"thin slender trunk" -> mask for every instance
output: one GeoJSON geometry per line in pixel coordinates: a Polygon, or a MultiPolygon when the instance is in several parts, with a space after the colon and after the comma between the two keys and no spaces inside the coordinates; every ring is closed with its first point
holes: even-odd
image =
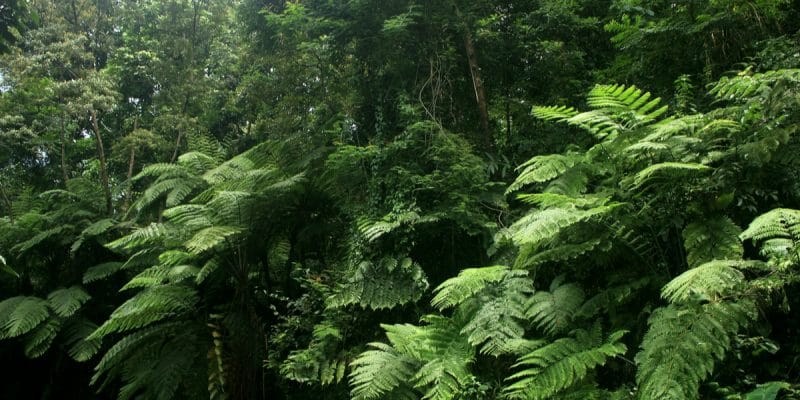
{"type": "Polygon", "coordinates": [[[106,211],[109,216],[112,212],[112,201],[109,184],[109,179],[106,167],[106,161],[103,142],[101,132],[100,132],[96,110],[91,110],[91,117],[92,127],[96,137],[96,142],[99,160],[100,162],[100,172],[105,200],[106,211]]]}
{"type": "Polygon", "coordinates": [[[484,144],[488,150],[493,149],[493,138],[489,126],[488,105],[485,90],[481,76],[473,39],[470,29],[467,23],[454,0],[452,4],[455,10],[457,16],[463,25],[464,33],[464,44],[467,57],[478,109],[484,144]]]}
{"type": "Polygon", "coordinates": [[[8,213],[10,222],[14,223],[13,207],[13,203],[7,195],[2,185],[0,185],[0,196],[2,196],[3,200],[6,205],[8,209],[8,213]]]}
{"type": "Polygon", "coordinates": [[[65,133],[66,133],[64,122],[64,115],[62,111],[60,123],[61,123],[60,142],[61,167],[64,186],[66,187],[68,180],[68,171],[66,165],[65,145],[66,145],[65,133]]]}
{"type": "Polygon", "coordinates": [[[123,209],[126,213],[130,205],[130,203],[133,187],[132,179],[135,160],[135,147],[132,146],[130,150],[129,161],[127,176],[127,185],[124,202],[123,209]]]}
{"type": "MultiPolygon", "coordinates": [[[[123,207],[124,212],[128,212],[127,211],[129,207],[132,194],[133,186],[132,180],[133,172],[135,161],[135,146],[131,146],[129,159],[129,163],[127,175],[127,187],[123,207]]],[[[139,117],[137,115],[134,120],[133,132],[137,132],[138,128],[139,117]]]]}

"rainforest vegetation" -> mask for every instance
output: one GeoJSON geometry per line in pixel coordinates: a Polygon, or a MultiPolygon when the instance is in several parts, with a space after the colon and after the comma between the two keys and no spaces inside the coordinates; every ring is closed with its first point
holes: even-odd
{"type": "Polygon", "coordinates": [[[0,5],[0,347],[2,399],[421,399],[444,400],[517,399],[759,400],[800,399],[800,0],[1,0],[0,5]]]}

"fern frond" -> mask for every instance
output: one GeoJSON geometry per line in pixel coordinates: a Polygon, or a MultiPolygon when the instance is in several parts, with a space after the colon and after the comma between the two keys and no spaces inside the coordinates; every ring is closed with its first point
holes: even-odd
{"type": "Polygon", "coordinates": [[[634,359],[638,365],[637,380],[639,386],[638,399],[697,399],[700,384],[712,373],[716,360],[721,360],[731,345],[732,339],[741,327],[746,326],[755,315],[755,308],[752,302],[745,301],[738,302],[716,302],[684,308],[674,305],[658,309],[649,318],[649,329],[641,344],[641,350],[634,359]]]}
{"type": "Polygon", "coordinates": [[[513,192],[531,183],[541,183],[549,181],[557,177],[577,164],[585,161],[585,157],[583,154],[571,153],[565,154],[555,154],[536,156],[519,166],[517,170],[522,170],[519,175],[511,185],[506,189],[506,194],[513,192]]]}
{"type": "Polygon", "coordinates": [[[576,317],[586,318],[593,317],[605,310],[607,311],[615,307],[619,307],[629,301],[640,291],[648,286],[651,282],[651,277],[645,277],[639,279],[627,281],[625,283],[608,287],[604,289],[584,302],[577,313],[576,317]]]}
{"type": "Polygon", "coordinates": [[[373,349],[364,352],[350,364],[352,371],[350,375],[351,392],[353,399],[359,400],[382,399],[387,394],[402,386],[411,379],[419,366],[418,362],[409,356],[401,354],[391,346],[383,343],[375,342],[368,345],[373,349]]]}
{"type": "Polygon", "coordinates": [[[35,328],[50,316],[50,312],[47,301],[37,297],[24,297],[20,296],[10,298],[0,302],[0,339],[11,338],[26,334],[35,328]]]}
{"type": "Polygon", "coordinates": [[[534,210],[521,218],[510,227],[512,238],[517,245],[537,245],[551,240],[554,238],[566,228],[583,221],[596,218],[600,218],[611,213],[616,208],[622,204],[616,203],[583,210],[575,208],[553,208],[541,210],[534,210]]]}
{"type": "Polygon", "coordinates": [[[515,267],[524,268],[530,268],[537,265],[549,262],[561,262],[577,258],[586,254],[594,250],[604,242],[599,238],[595,238],[578,243],[559,243],[552,247],[545,249],[541,249],[530,246],[526,246],[520,253],[515,267]]]}
{"type": "Polygon", "coordinates": [[[326,301],[329,308],[338,308],[350,305],[357,304],[365,308],[378,309],[391,308],[418,300],[427,288],[428,284],[425,274],[420,265],[409,258],[397,259],[390,257],[386,257],[377,262],[364,261],[356,265],[348,274],[349,275],[343,283],[337,286],[334,292],[326,301]]]}
{"type": "Polygon", "coordinates": [[[781,258],[788,256],[800,258],[797,253],[800,240],[800,210],[781,208],[777,208],[772,210],[757,217],[753,220],[745,231],[741,233],[740,238],[743,240],[752,240],[758,242],[762,242],[761,247],[761,252],[764,256],[781,258]]]}
{"type": "Polygon", "coordinates": [[[121,363],[127,359],[133,351],[141,348],[143,343],[155,339],[157,340],[170,335],[175,331],[186,326],[186,322],[171,322],[146,328],[125,336],[106,351],[101,359],[95,367],[95,373],[92,378],[90,384],[95,385],[103,375],[109,374],[119,367],[121,363]]]}
{"type": "Polygon", "coordinates": [[[45,322],[38,325],[38,327],[28,334],[25,339],[24,346],[25,355],[30,358],[37,358],[44,354],[50,347],[53,341],[60,331],[61,325],[61,320],[58,318],[50,317],[45,322]]]}
{"type": "MultiPolygon", "coordinates": [[[[218,165],[218,161],[214,158],[202,152],[196,151],[190,151],[180,155],[177,160],[177,164],[195,173],[201,174],[208,170],[212,169],[218,165]]],[[[166,164],[170,166],[174,164],[166,164]]]]}
{"type": "Polygon", "coordinates": [[[564,284],[565,275],[561,275],[553,280],[550,286],[550,291],[540,291],[535,293],[528,302],[527,307],[526,314],[537,327],[549,335],[554,335],[567,329],[583,302],[585,297],[583,290],[575,284],[564,284]]]}
{"type": "Polygon", "coordinates": [[[215,248],[221,247],[230,240],[232,240],[243,231],[241,228],[233,226],[210,226],[199,231],[189,240],[183,244],[191,253],[198,255],[215,248]]]}
{"type": "Polygon", "coordinates": [[[525,330],[520,321],[524,321],[526,316],[523,301],[511,298],[498,297],[483,304],[464,327],[461,332],[467,336],[467,341],[473,346],[479,348],[481,353],[493,356],[512,353],[518,350],[519,342],[523,337],[525,330]]]}
{"type": "Polygon", "coordinates": [[[146,269],[129,280],[120,290],[121,291],[137,288],[153,287],[169,283],[177,283],[189,278],[195,278],[200,269],[191,265],[158,265],[146,269]]]}
{"type": "Polygon", "coordinates": [[[83,283],[86,284],[103,279],[107,277],[112,275],[122,269],[124,263],[120,262],[108,262],[89,267],[85,272],[83,276],[83,283]]]}
{"type": "Polygon", "coordinates": [[[117,223],[115,220],[106,218],[108,219],[102,219],[91,224],[84,229],[81,233],[78,238],[73,244],[70,249],[70,251],[72,254],[76,253],[83,244],[86,238],[100,235],[116,225],[117,223]]]}
{"type": "Polygon", "coordinates": [[[198,284],[202,283],[208,276],[219,268],[220,264],[219,259],[213,257],[207,261],[200,270],[197,274],[194,281],[198,284]]]}
{"type": "Polygon", "coordinates": [[[573,107],[561,106],[534,106],[532,109],[532,114],[537,118],[548,121],[552,120],[561,121],[568,119],[578,114],[578,112],[573,107]]]}
{"type": "Polygon", "coordinates": [[[456,306],[483,290],[490,284],[497,283],[503,280],[508,276],[514,274],[520,274],[527,275],[527,273],[520,271],[511,271],[507,266],[489,266],[491,267],[471,268],[463,269],[457,277],[451,278],[444,282],[434,290],[435,297],[431,300],[431,305],[440,310],[456,306]]]}
{"type": "Polygon", "coordinates": [[[645,184],[657,179],[678,179],[692,173],[703,172],[711,170],[711,167],[696,163],[670,162],[664,162],[652,165],[638,172],[634,177],[633,183],[634,187],[640,187],[645,184]]]}
{"type": "Polygon", "coordinates": [[[741,230],[729,217],[719,216],[714,218],[708,218],[688,224],[683,231],[684,242],[689,266],[693,267],[715,259],[737,259],[742,257],[744,250],[739,237],[741,230]]]}
{"type": "Polygon", "coordinates": [[[562,338],[535,350],[519,358],[515,367],[525,368],[506,379],[514,382],[503,389],[504,394],[510,399],[547,399],[560,392],[576,384],[585,378],[590,371],[605,364],[608,359],[624,354],[627,346],[619,342],[626,331],[617,331],[608,336],[603,343],[598,324],[592,331],[578,330],[574,332],[574,337],[562,338]]]}
{"type": "Polygon", "coordinates": [[[752,96],[757,93],[762,92],[780,81],[791,81],[796,83],[800,82],[800,69],[781,69],[751,74],[749,70],[745,70],[733,77],[723,77],[711,88],[710,93],[719,99],[738,100],[752,96]]]}
{"type": "Polygon", "coordinates": [[[668,106],[658,107],[660,103],[660,98],[650,99],[651,94],[633,86],[615,85],[597,85],[588,93],[587,102],[592,108],[604,110],[632,126],[651,123],[668,111],[668,106]]]}
{"type": "Polygon", "coordinates": [[[98,326],[85,318],[81,318],[68,324],[65,330],[65,334],[66,342],[69,347],[68,353],[75,361],[82,362],[86,361],[93,357],[99,350],[102,343],[102,339],[87,340],[88,336],[97,329],[98,326]]]}
{"type": "Polygon", "coordinates": [[[465,387],[472,381],[473,376],[469,369],[470,364],[474,361],[474,349],[460,333],[461,327],[454,320],[439,316],[428,315],[421,320],[430,324],[424,327],[424,340],[428,348],[436,350],[431,354],[426,355],[425,362],[412,378],[415,388],[425,393],[422,399],[445,400],[454,398],[465,387]]]}
{"type": "Polygon", "coordinates": [[[92,297],[79,286],[73,286],[69,288],[55,290],[48,295],[48,301],[49,305],[56,314],[62,317],[70,317],[87,301],[92,297]]]}
{"type": "Polygon", "coordinates": [[[118,307],[103,324],[88,337],[89,340],[101,338],[111,333],[128,331],[146,326],[163,319],[176,313],[184,312],[192,309],[198,300],[197,292],[193,289],[178,285],[169,285],[149,288],[139,293],[118,307]]]}
{"type": "Polygon", "coordinates": [[[672,303],[686,302],[694,299],[715,300],[744,281],[744,275],[737,267],[748,264],[748,261],[734,260],[713,260],[700,265],[683,273],[675,278],[662,288],[662,297],[672,303]]]}
{"type": "Polygon", "coordinates": [[[120,251],[129,250],[146,245],[158,243],[164,238],[169,237],[171,230],[166,224],[152,223],[149,225],[138,229],[131,233],[105,245],[110,249],[120,251]]]}
{"type": "Polygon", "coordinates": [[[172,223],[180,224],[192,229],[198,229],[207,227],[212,225],[211,212],[206,205],[196,204],[185,204],[183,205],[179,205],[166,209],[163,214],[164,217],[169,219],[172,223]]]}

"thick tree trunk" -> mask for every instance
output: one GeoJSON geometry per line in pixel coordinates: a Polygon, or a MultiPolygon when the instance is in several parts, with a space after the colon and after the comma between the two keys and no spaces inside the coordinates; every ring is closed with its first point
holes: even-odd
{"type": "Polygon", "coordinates": [[[475,49],[471,32],[469,26],[463,16],[454,0],[452,4],[458,18],[462,23],[464,31],[464,44],[467,57],[478,109],[483,140],[487,150],[493,149],[493,138],[489,127],[488,104],[475,49]]]}
{"type": "Polygon", "coordinates": [[[95,134],[98,154],[100,165],[100,172],[104,195],[105,199],[106,213],[110,215],[112,212],[112,201],[109,184],[109,179],[106,165],[106,161],[102,137],[99,126],[96,110],[91,110],[91,117],[92,127],[95,134]]]}

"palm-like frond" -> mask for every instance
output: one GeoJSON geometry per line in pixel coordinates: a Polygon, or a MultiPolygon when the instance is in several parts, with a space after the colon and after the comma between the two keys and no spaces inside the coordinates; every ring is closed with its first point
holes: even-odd
{"type": "Polygon", "coordinates": [[[617,331],[608,336],[603,342],[598,324],[590,331],[576,330],[573,337],[562,338],[536,349],[520,358],[515,366],[523,369],[506,379],[513,382],[503,389],[504,393],[509,399],[547,399],[583,380],[591,370],[606,363],[607,359],[624,354],[627,346],[619,342],[626,331],[617,331]]]}
{"type": "Polygon", "coordinates": [[[118,307],[111,315],[107,321],[88,337],[89,340],[100,338],[114,332],[123,332],[143,327],[164,319],[176,313],[192,310],[198,299],[197,294],[194,289],[179,285],[166,285],[145,289],[118,307]]]}
{"type": "Polygon", "coordinates": [[[563,275],[554,279],[550,286],[550,291],[540,291],[534,294],[528,302],[527,307],[526,314],[537,327],[549,335],[554,335],[563,331],[569,327],[572,320],[583,303],[585,296],[583,290],[575,284],[564,283],[565,278],[563,275]]]}

